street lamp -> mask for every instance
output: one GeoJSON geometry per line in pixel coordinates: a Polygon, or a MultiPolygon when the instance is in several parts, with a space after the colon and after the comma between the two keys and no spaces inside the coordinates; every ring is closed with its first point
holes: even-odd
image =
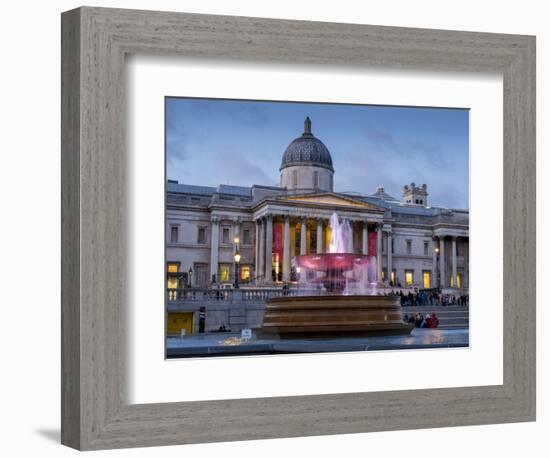
{"type": "Polygon", "coordinates": [[[234,255],[235,267],[235,277],[234,288],[237,289],[239,288],[238,278],[239,276],[239,264],[241,259],[241,255],[237,247],[237,250],[234,255]]]}
{"type": "Polygon", "coordinates": [[[192,279],[193,271],[191,267],[190,266],[188,273],[188,282],[190,288],[192,285],[192,279]]]}

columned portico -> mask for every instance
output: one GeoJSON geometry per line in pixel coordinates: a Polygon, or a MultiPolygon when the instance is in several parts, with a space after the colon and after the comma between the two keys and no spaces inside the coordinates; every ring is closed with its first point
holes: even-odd
{"type": "MultiPolygon", "coordinates": [[[[295,279],[292,260],[294,256],[301,256],[327,253],[329,244],[329,220],[335,212],[340,219],[349,221],[352,231],[353,253],[369,252],[368,241],[370,232],[382,223],[385,210],[381,207],[346,196],[326,194],[294,195],[263,200],[254,210],[254,218],[258,225],[258,251],[257,284],[267,284],[292,281],[295,279]],[[273,268],[277,270],[277,278],[273,279],[273,268]]],[[[382,255],[378,257],[380,279],[382,269],[382,255]]],[[[382,253],[381,239],[377,250],[382,253]]],[[[370,251],[374,256],[375,248],[371,247],[370,251]]]]}
{"type": "Polygon", "coordinates": [[[266,227],[265,229],[266,233],[265,252],[265,276],[264,280],[266,283],[270,283],[273,281],[272,274],[272,270],[273,258],[272,254],[273,244],[273,219],[272,215],[267,215],[265,222],[266,227]]]}

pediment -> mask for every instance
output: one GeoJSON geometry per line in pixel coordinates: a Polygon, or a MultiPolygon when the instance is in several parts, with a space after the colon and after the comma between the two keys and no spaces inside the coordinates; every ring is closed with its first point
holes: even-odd
{"type": "Polygon", "coordinates": [[[279,197],[278,201],[301,202],[307,204],[347,207],[361,208],[375,210],[386,210],[381,207],[353,198],[332,193],[325,193],[321,194],[316,194],[298,195],[279,197]]]}

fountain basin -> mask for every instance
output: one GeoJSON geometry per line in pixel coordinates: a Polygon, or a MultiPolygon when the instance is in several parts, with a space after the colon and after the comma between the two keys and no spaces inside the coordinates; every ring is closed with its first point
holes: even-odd
{"type": "Polygon", "coordinates": [[[280,338],[312,338],[365,336],[372,335],[402,335],[409,334],[415,325],[402,322],[400,301],[398,296],[354,295],[345,296],[341,295],[328,295],[324,296],[291,296],[271,298],[266,301],[261,334],[276,335],[280,338]]]}
{"type": "Polygon", "coordinates": [[[315,271],[325,271],[329,270],[334,271],[340,271],[344,272],[349,271],[357,267],[368,266],[370,261],[370,256],[366,255],[347,253],[321,253],[323,254],[303,255],[296,257],[297,265],[302,268],[311,269],[315,271]]]}
{"type": "MultiPolygon", "coordinates": [[[[368,272],[375,265],[376,261],[373,256],[349,253],[322,253],[324,254],[301,255],[294,258],[293,262],[296,267],[301,269],[301,273],[299,283],[303,285],[319,285],[329,293],[343,293],[349,285],[360,284],[362,289],[361,293],[366,293],[366,285],[370,283],[368,272]]],[[[375,273],[370,276],[374,277],[375,273]]]]}

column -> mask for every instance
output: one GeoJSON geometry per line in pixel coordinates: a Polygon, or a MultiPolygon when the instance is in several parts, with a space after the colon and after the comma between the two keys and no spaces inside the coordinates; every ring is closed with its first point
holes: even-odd
{"type": "Polygon", "coordinates": [[[377,232],[377,251],[376,255],[377,269],[377,281],[380,282],[382,281],[382,225],[383,224],[379,223],[376,228],[377,232]]]}
{"type": "Polygon", "coordinates": [[[307,253],[307,224],[307,219],[304,217],[301,218],[300,235],[300,255],[306,255],[307,253]]]}
{"type": "Polygon", "coordinates": [[[437,278],[437,261],[436,242],[436,238],[433,239],[432,260],[432,266],[431,283],[430,287],[438,287],[437,278]]]}
{"type": "Polygon", "coordinates": [[[392,240],[393,236],[390,230],[387,233],[387,266],[388,280],[388,284],[391,285],[392,263],[392,240]]]}
{"type": "Polygon", "coordinates": [[[272,265],[273,261],[272,257],[273,241],[273,219],[272,215],[266,215],[266,224],[265,232],[266,230],[265,253],[265,283],[273,283],[272,270],[272,265]]]}
{"type": "Polygon", "coordinates": [[[219,249],[219,218],[211,218],[211,246],[210,269],[210,282],[214,277],[216,280],[218,283],[217,273],[218,275],[219,249]]]}
{"type": "Polygon", "coordinates": [[[445,240],[444,236],[440,236],[440,282],[439,287],[443,289],[446,285],[445,272],[445,240]]]}
{"type": "Polygon", "coordinates": [[[317,222],[317,236],[316,245],[317,243],[316,250],[317,254],[322,254],[323,252],[323,219],[318,217],[317,222]]]}
{"type": "Polygon", "coordinates": [[[260,221],[256,219],[255,224],[255,255],[254,272],[254,276],[257,282],[257,279],[259,275],[259,253],[260,255],[259,246],[259,231],[260,221]]]}
{"type": "Polygon", "coordinates": [[[363,224],[362,237],[362,251],[363,255],[368,255],[368,222],[364,220],[363,224]]]}
{"type": "Polygon", "coordinates": [[[452,236],[452,253],[451,251],[452,258],[452,285],[455,289],[457,286],[457,269],[456,248],[456,241],[457,237],[452,236]]]}
{"type": "Polygon", "coordinates": [[[241,220],[237,219],[233,221],[233,240],[230,242],[233,243],[234,239],[237,238],[239,239],[239,245],[242,244],[242,241],[240,237],[240,221],[241,220]]]}
{"type": "Polygon", "coordinates": [[[284,218],[283,243],[283,273],[282,278],[284,282],[290,281],[291,260],[290,259],[290,218],[287,214],[284,218]]]}
{"type": "Polygon", "coordinates": [[[257,276],[257,283],[263,280],[265,281],[265,232],[265,228],[266,226],[265,221],[263,218],[259,220],[260,224],[259,233],[259,242],[258,240],[259,248],[259,263],[256,276],[257,276]]]}

